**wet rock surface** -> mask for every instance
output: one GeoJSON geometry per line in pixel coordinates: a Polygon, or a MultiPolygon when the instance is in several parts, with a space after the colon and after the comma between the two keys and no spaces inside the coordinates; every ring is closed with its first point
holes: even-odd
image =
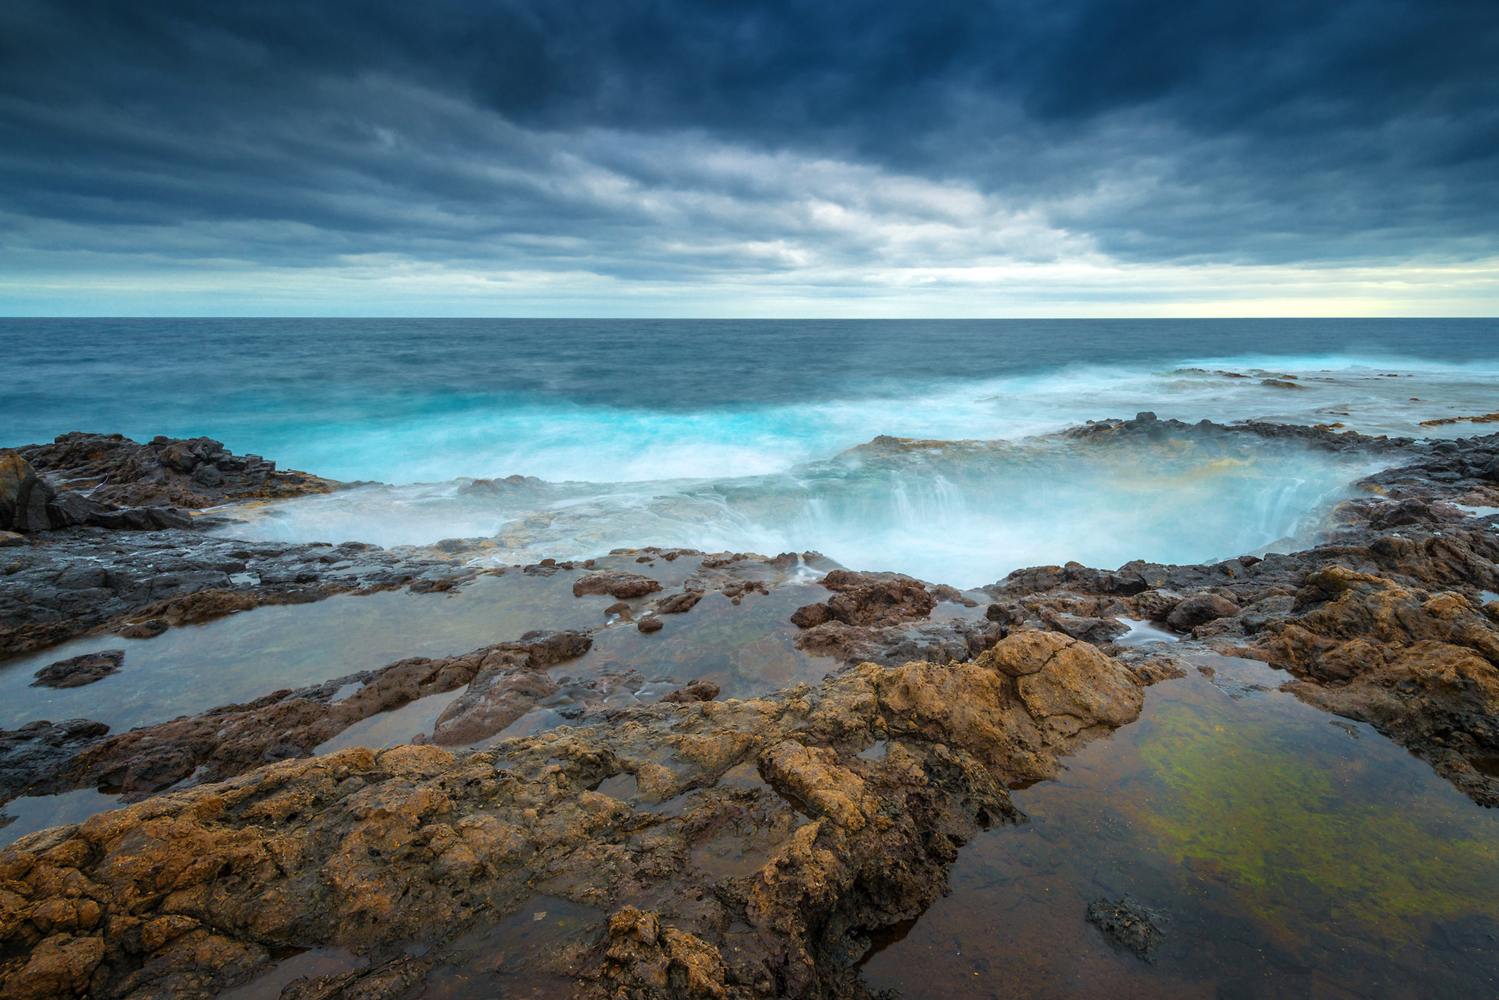
{"type": "Polygon", "coordinates": [[[1080,726],[1050,727],[1061,711],[1086,711],[1074,697],[1080,670],[1103,670],[1137,696],[1106,705],[1112,719],[1126,719],[1138,695],[1126,670],[1089,646],[1060,636],[1053,643],[1001,648],[1005,665],[1033,683],[1024,699],[1015,677],[991,663],[867,665],[772,698],[636,708],[582,727],[557,729],[462,757],[432,745],[345,751],[319,759],[282,761],[218,784],[173,793],[23,839],[0,853],[0,930],[6,949],[0,967],[6,996],[205,997],[254,975],[278,946],[328,945],[366,956],[369,964],[335,983],[304,982],[301,996],[332,986],[374,996],[400,996],[435,970],[464,961],[459,942],[474,925],[503,918],[540,890],[598,911],[598,935],[538,957],[536,969],[581,995],[866,996],[846,957],[863,930],[909,918],[942,892],[958,847],[987,825],[1018,820],[1004,785],[1054,774],[1058,758],[1107,726],[1099,716],[1071,716],[1080,726]],[[589,789],[622,772],[635,778],[629,802],[589,789]],[[857,754],[876,740],[888,741],[878,761],[857,754]],[[425,943],[419,962],[404,950],[409,942],[425,943]]]}
{"type": "Polygon", "coordinates": [[[172,439],[160,435],[144,445],[118,434],[70,433],[58,436],[51,444],[17,447],[16,452],[49,480],[70,490],[88,490],[91,501],[128,507],[163,506],[203,509],[233,500],[278,499],[327,492],[347,485],[300,472],[277,470],[276,463],[254,455],[234,455],[222,443],[208,438],[172,439]]]}
{"type": "Polygon", "coordinates": [[[1114,947],[1134,954],[1141,959],[1149,961],[1157,948],[1166,938],[1170,918],[1163,912],[1147,907],[1131,897],[1127,896],[1118,900],[1101,899],[1088,904],[1085,918],[1097,927],[1114,947]]]}
{"type": "Polygon", "coordinates": [[[495,644],[454,658],[409,658],[372,671],[336,678],[304,689],[276,691],[247,704],[221,706],[212,711],[110,736],[77,724],[63,733],[47,724],[26,736],[29,727],[8,733],[0,746],[0,802],[22,794],[54,794],[87,787],[105,788],[131,799],[145,797],[186,781],[207,782],[234,776],[277,760],[305,757],[355,723],[428,696],[468,687],[438,719],[432,741],[464,745],[495,735],[557,688],[544,669],[587,652],[592,638],[576,631],[531,635],[524,641],[495,644]],[[359,687],[341,698],[337,696],[355,683],[359,687]]]}
{"type": "Polygon", "coordinates": [[[148,533],[113,531],[96,527],[75,527],[41,533],[27,546],[4,549],[0,557],[0,658],[47,646],[90,631],[115,631],[134,636],[149,635],[174,625],[200,621],[259,605],[315,600],[337,593],[409,586],[450,587],[488,571],[468,566],[462,557],[428,549],[385,550],[358,542],[339,545],[248,542],[177,529],[148,533]]]}
{"type": "Polygon", "coordinates": [[[106,650],[101,652],[84,654],[55,662],[37,671],[32,686],[59,688],[77,687],[92,683],[119,671],[125,655],[124,650],[106,650]]]}
{"type": "MultiPolygon", "coordinates": [[[[0,854],[0,996],[205,997],[251,978],[289,946],[345,949],[363,964],[294,983],[284,997],[409,997],[450,976],[589,997],[867,997],[856,966],[872,931],[913,917],[942,892],[957,849],[983,827],[1019,819],[1005,788],[1055,776],[1060,758],[1140,715],[1143,684],[1184,671],[1194,650],[1255,657],[1287,671],[1297,696],[1332,713],[1368,722],[1417,752],[1479,804],[1499,804],[1499,601],[1499,522],[1482,509],[1499,506],[1499,436],[1444,442],[1389,441],[1282,425],[1183,425],[1145,415],[1067,432],[1081,446],[1128,448],[1185,434],[1202,441],[1248,434],[1406,460],[1355,485],[1355,497],[1328,511],[1320,544],[1188,567],[1136,562],[1108,571],[1072,564],[1021,569],[988,588],[989,607],[934,621],[934,609],[974,606],[960,591],[892,575],[831,570],[820,581],[830,596],[794,612],[797,645],[843,664],[837,676],[761,698],[719,701],[713,683],[687,684],[648,707],[617,707],[645,678],[626,668],[579,681],[548,669],[588,652],[589,634],[540,632],[450,658],[420,658],[117,735],[89,721],[39,722],[0,734],[0,795],[45,794],[102,786],[138,804],[22,839],[0,854]],[[423,745],[310,755],[355,723],[447,691],[454,693],[423,745]],[[575,907],[581,926],[524,959],[498,960],[484,929],[507,924],[539,892],[575,907]],[[1180,642],[1130,646],[1127,619],[1173,630],[1180,642]],[[564,726],[507,739],[507,728],[549,712],[564,726]]],[[[426,551],[244,543],[176,529],[145,535],[79,526],[30,534],[0,554],[0,626],[11,651],[104,625],[136,635],[268,602],[404,584],[440,591],[472,578],[483,541],[450,539],[426,551]]],[[[642,573],[542,560],[523,574],[580,573],[573,593],[614,595],[608,614],[647,633],[700,618],[702,602],[767,594],[813,558],[649,549],[616,552],[644,566],[698,560],[678,590],[642,573]]],[[[1164,933],[1164,914],[1128,898],[1097,900],[1086,914],[1115,945],[1148,959],[1164,933]]],[[[870,455],[921,445],[877,438],[870,455]]]]}
{"type": "Polygon", "coordinates": [[[1252,554],[1201,566],[1173,566],[1136,561],[1111,571],[1072,564],[1021,569],[986,589],[996,599],[985,614],[1006,632],[1045,627],[1075,634],[1077,617],[1148,619],[1184,633],[1178,646],[1125,653],[1125,660],[1148,673],[1197,649],[1257,657],[1294,675],[1287,688],[1309,703],[1369,724],[1422,756],[1477,803],[1499,806],[1499,781],[1491,764],[1499,750],[1499,605],[1491,602],[1499,584],[1499,518],[1485,511],[1499,506],[1499,486],[1484,473],[1499,452],[1499,435],[1453,441],[1344,443],[1346,436],[1315,428],[1295,432],[1326,447],[1397,447],[1415,460],[1368,477],[1353,486],[1359,495],[1332,510],[1325,528],[1326,541],[1295,552],[1252,554]]]}

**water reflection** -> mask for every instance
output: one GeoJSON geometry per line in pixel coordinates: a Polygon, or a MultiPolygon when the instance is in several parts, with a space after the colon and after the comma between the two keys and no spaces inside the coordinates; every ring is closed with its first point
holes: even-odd
{"type": "Polygon", "coordinates": [[[1030,824],[988,832],[965,848],[953,872],[953,891],[912,925],[887,932],[863,968],[873,988],[899,987],[910,997],[1339,997],[1390,998],[1495,996],[1499,977],[1499,815],[1479,809],[1414,757],[1365,726],[1336,720],[1274,689],[1285,677],[1253,661],[1203,657],[1214,677],[1199,673],[1152,688],[1142,720],[1072,759],[1061,779],[1014,793],[1030,824]],[[1127,895],[1170,913],[1173,922],[1153,965],[1113,949],[1083,917],[1088,902],[1127,895]]]}

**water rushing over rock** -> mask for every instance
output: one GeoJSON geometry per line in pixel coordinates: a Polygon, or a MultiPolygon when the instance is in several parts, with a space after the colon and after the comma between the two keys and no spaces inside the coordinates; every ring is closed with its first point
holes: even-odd
{"type": "MultiPolygon", "coordinates": [[[[1001,463],[1040,479],[1056,454],[1127,468],[1188,453],[1182,474],[1268,446],[1266,457],[1329,455],[1352,499],[1322,502],[1302,542],[1187,566],[1138,558],[1104,571],[1076,563],[1023,567],[978,591],[887,572],[853,572],[810,550],[771,557],[661,545],[514,564],[504,533],[399,550],[234,539],[186,529],[143,534],[82,526],[37,533],[15,548],[4,609],[13,650],[93,630],[125,648],[122,670],[61,690],[16,687],[50,706],[107,705],[128,732],[83,718],[21,722],[0,734],[0,792],[16,803],[9,845],[0,855],[0,997],[251,996],[381,998],[488,996],[506,991],[589,997],[866,997],[924,965],[900,944],[941,926],[953,863],[967,894],[972,840],[989,861],[1037,788],[1172,719],[1170,746],[1149,750],[1132,780],[1210,791],[1155,812],[1131,784],[1091,786],[1087,796],[1129,818],[1110,836],[1122,843],[1145,833],[1193,845],[1224,824],[1204,802],[1233,798],[1236,778],[1202,754],[1265,704],[1288,726],[1337,712],[1354,735],[1398,740],[1439,774],[1460,791],[1441,807],[1456,829],[1499,798],[1499,633],[1496,457],[1499,437],[1436,442],[1372,439],[1321,428],[1188,426],[1144,415],[1094,423],[1035,446],[878,439],[842,462],[851,482],[1001,463]],[[265,642],[256,615],[308,648],[302,662],[233,672],[243,701],[198,700],[176,719],[144,695],[198,651],[265,642]],[[47,793],[57,793],[59,828],[28,832],[47,793]],[[346,627],[362,601],[378,611],[362,634],[346,627]]],[[[1180,945],[1205,925],[1195,902],[1100,875],[1063,918],[1050,910],[1041,924],[1104,964],[1149,958],[1170,975],[1119,973],[1130,989],[1181,986],[1180,945]]],[[[1288,919],[1282,883],[1251,875],[1271,806],[1248,798],[1221,850],[1196,847],[1171,863],[1221,878],[1221,900],[1288,919]]],[[[1369,922],[1421,933],[1407,896],[1282,864],[1307,879],[1297,898],[1313,909],[1345,889],[1363,893],[1369,922]]],[[[23,679],[55,662],[86,666],[106,643],[93,634],[86,644],[11,662],[23,679]]],[[[1285,817],[1333,808],[1322,786],[1285,782],[1285,817]]],[[[916,987],[960,994],[979,966],[950,959],[916,987]]],[[[1462,935],[1479,919],[1457,889],[1442,897],[1443,933],[1462,935]]],[[[1426,880],[1470,868],[1483,849],[1417,864],[1426,880]]],[[[1401,943],[1368,954],[1404,970],[1416,945],[1401,943]]],[[[1261,752],[1255,767],[1294,773],[1295,754],[1261,752]]],[[[1018,981],[1060,968],[1039,951],[1018,981]]],[[[1361,990],[1358,969],[1339,964],[1336,981],[1361,990]]],[[[548,491],[554,486],[523,481],[485,491],[548,491]]],[[[1314,943],[1295,953],[1315,968],[1327,949],[1314,943]]],[[[748,495],[739,512],[780,501],[748,495]]],[[[211,700],[211,684],[182,697],[211,700]]]]}

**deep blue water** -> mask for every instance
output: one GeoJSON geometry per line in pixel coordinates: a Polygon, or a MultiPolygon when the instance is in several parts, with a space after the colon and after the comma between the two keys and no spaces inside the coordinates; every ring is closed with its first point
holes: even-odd
{"type": "MultiPolygon", "coordinates": [[[[8,375],[0,410],[0,445],[38,442],[70,430],[119,431],[132,437],[204,435],[318,475],[400,484],[519,474],[596,484],[584,514],[571,498],[569,527],[532,542],[563,548],[619,542],[843,548],[848,558],[932,549],[938,518],[1011,552],[983,565],[1006,565],[1045,544],[1046,518],[1111,488],[1076,478],[1040,495],[996,471],[983,491],[934,474],[889,475],[879,499],[841,506],[802,470],[880,434],[936,439],[1019,439],[1086,420],[1153,410],[1163,417],[1333,422],[1376,433],[1419,434],[1421,419],[1499,411],[1499,320],[1234,320],[717,321],[577,320],[0,319],[8,375]],[[745,485],[800,503],[757,514],[722,498],[745,485]],[[719,512],[661,511],[652,498],[667,494],[719,506],[719,512]],[[1035,545],[993,540],[1019,519],[1035,545]],[[619,520],[619,531],[579,535],[586,520],[619,520]],[[1263,384],[1280,375],[1297,375],[1298,391],[1263,384]]],[[[292,511],[278,529],[290,537],[354,529],[388,543],[495,530],[523,514],[515,509],[413,514],[438,509],[410,493],[367,501],[358,509],[292,511]]],[[[1184,560],[1272,540],[1347,470],[1293,468],[1278,488],[1255,480],[1253,530],[1161,550],[1184,560]]],[[[1108,561],[1137,543],[1103,535],[1053,548],[1108,561]]],[[[1170,496],[1130,500],[1168,526],[1170,496]]],[[[892,556],[894,564],[934,570],[931,559],[892,556]]]]}

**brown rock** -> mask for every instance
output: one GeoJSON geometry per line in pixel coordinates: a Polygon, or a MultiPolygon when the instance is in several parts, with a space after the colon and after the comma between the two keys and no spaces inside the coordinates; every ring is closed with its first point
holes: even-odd
{"type": "Polygon", "coordinates": [[[832,615],[827,605],[819,602],[803,606],[794,611],[790,617],[791,622],[801,628],[811,628],[822,624],[832,619],[832,615]]]}
{"type": "Polygon", "coordinates": [[[0,1000],[57,1000],[82,995],[86,990],[94,972],[105,956],[105,943],[100,937],[74,937],[68,934],[59,934],[45,939],[33,948],[25,965],[7,980],[0,992],[0,1000]]]}
{"type": "Polygon", "coordinates": [[[672,614],[688,612],[701,601],[703,594],[695,591],[687,591],[674,595],[662,601],[655,609],[656,614],[672,614]]]}
{"type": "Polygon", "coordinates": [[[1235,616],[1240,610],[1239,606],[1230,600],[1210,593],[1196,594],[1178,603],[1166,618],[1166,623],[1179,632],[1189,632],[1195,627],[1221,618],[1235,616]]]}
{"type": "Polygon", "coordinates": [[[710,701],[716,698],[720,691],[719,686],[708,681],[694,680],[682,688],[673,691],[663,696],[660,700],[665,703],[673,703],[684,704],[698,702],[710,701]]]}
{"type": "Polygon", "coordinates": [[[653,633],[659,631],[664,627],[664,623],[660,618],[653,616],[649,616],[639,619],[636,624],[638,631],[645,633],[653,633]]]}
{"type": "Polygon", "coordinates": [[[641,597],[664,589],[660,583],[650,577],[621,571],[605,571],[585,575],[574,582],[573,591],[575,597],[605,594],[623,600],[641,597]]]}
{"type": "Polygon", "coordinates": [[[47,530],[53,527],[46,508],[54,495],[53,489],[39,478],[33,467],[15,451],[0,451],[0,530],[28,533],[47,530]]]}

